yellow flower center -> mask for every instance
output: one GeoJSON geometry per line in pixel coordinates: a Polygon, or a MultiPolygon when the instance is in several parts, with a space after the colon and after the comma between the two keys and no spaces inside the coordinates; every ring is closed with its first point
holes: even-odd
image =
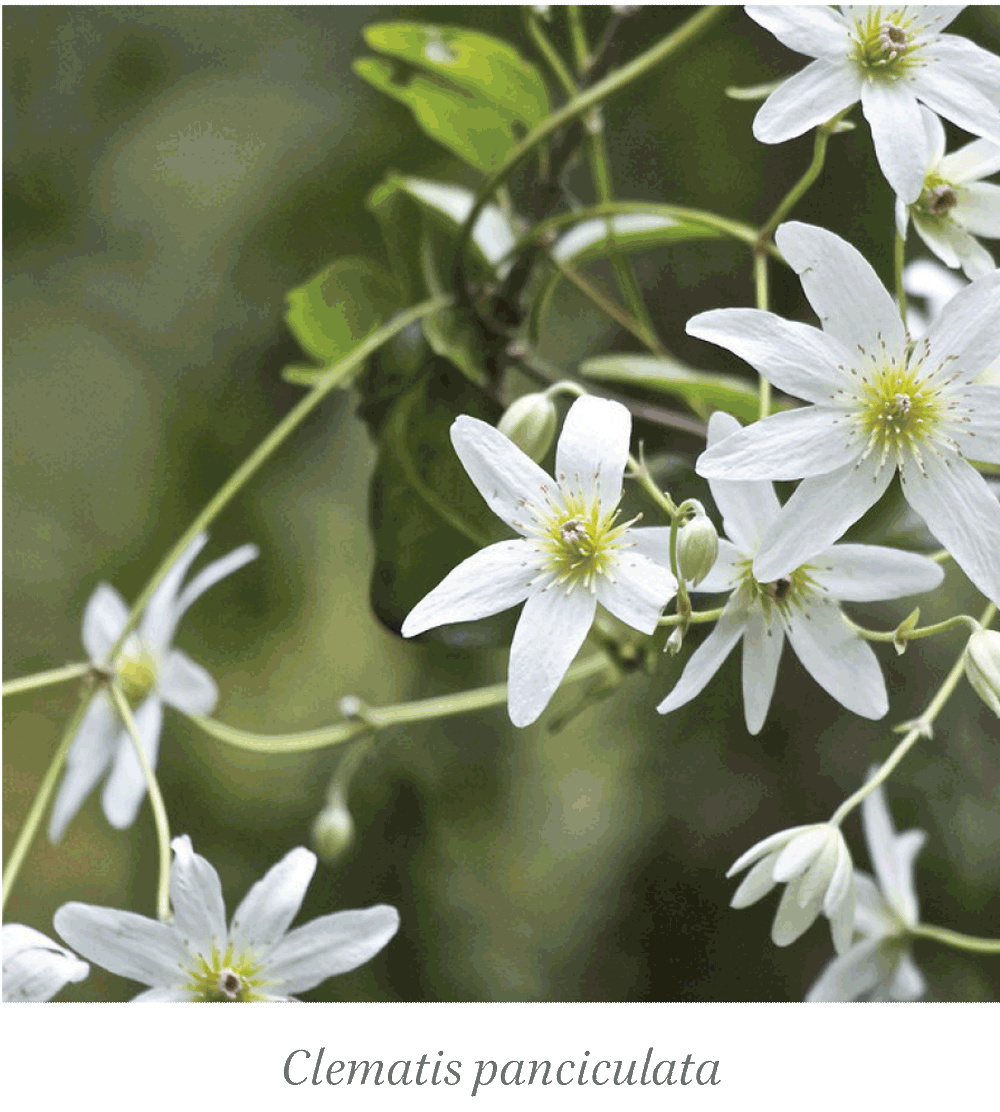
{"type": "Polygon", "coordinates": [[[208,958],[199,955],[193,968],[189,970],[190,979],[185,987],[189,990],[198,1002],[253,1002],[265,999],[260,990],[266,983],[259,970],[254,955],[246,952],[236,957],[231,943],[222,953],[214,945],[208,958]]]}
{"type": "Polygon", "coordinates": [[[923,364],[911,360],[901,363],[887,362],[877,367],[861,385],[857,397],[858,409],[854,419],[859,432],[867,442],[862,459],[876,452],[880,468],[890,456],[899,465],[910,455],[920,463],[922,447],[926,446],[941,423],[945,407],[936,384],[919,374],[923,364]]]}
{"type": "Polygon", "coordinates": [[[897,77],[912,67],[916,48],[912,17],[905,7],[884,10],[879,6],[869,8],[864,20],[855,20],[855,55],[860,68],[870,77],[897,77]]]}
{"type": "Polygon", "coordinates": [[[635,519],[617,526],[618,508],[603,514],[599,498],[588,499],[578,493],[567,493],[563,488],[561,503],[550,501],[549,511],[530,533],[541,544],[545,573],[554,576],[555,583],[566,586],[568,592],[579,584],[592,591],[596,590],[596,581],[603,576],[611,576],[620,548],[620,539],[635,519]]]}
{"type": "Polygon", "coordinates": [[[949,213],[958,204],[958,194],[953,185],[937,175],[928,175],[925,181],[923,190],[920,196],[913,205],[914,210],[923,217],[938,218],[947,218],[949,213]]]}
{"type": "Polygon", "coordinates": [[[154,661],[139,640],[131,637],[122,654],[115,663],[115,671],[118,684],[130,705],[134,708],[142,702],[154,687],[156,680],[156,670],[154,661]]]}
{"type": "Polygon", "coordinates": [[[762,606],[765,613],[769,618],[773,608],[786,615],[792,608],[799,608],[813,595],[818,586],[811,574],[814,565],[807,564],[800,566],[786,576],[772,582],[760,583],[752,575],[752,558],[741,560],[738,566],[741,586],[751,600],[762,606]]]}

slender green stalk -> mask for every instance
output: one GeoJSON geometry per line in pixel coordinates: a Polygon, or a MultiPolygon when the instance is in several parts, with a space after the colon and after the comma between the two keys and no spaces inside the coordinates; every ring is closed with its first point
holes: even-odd
{"type": "Polygon", "coordinates": [[[525,10],[525,24],[530,38],[548,65],[567,97],[571,98],[576,95],[577,89],[576,85],[562,58],[558,53],[546,34],[538,16],[528,6],[525,10]]]}
{"type": "Polygon", "coordinates": [[[585,73],[589,67],[591,59],[580,7],[574,5],[570,5],[565,8],[570,32],[570,39],[574,55],[574,61],[578,74],[585,73]]]}
{"type": "Polygon", "coordinates": [[[861,627],[845,616],[848,623],[861,638],[870,642],[883,643],[921,639],[943,633],[964,625],[974,632],[980,628],[979,622],[970,616],[962,614],[954,616],[941,622],[924,627],[920,627],[900,633],[899,630],[877,631],[861,627]]]}
{"type": "Polygon", "coordinates": [[[504,184],[535,148],[557,130],[580,117],[590,108],[627,87],[688,44],[725,13],[725,7],[710,6],[701,9],[681,26],[650,49],[571,99],[568,103],[549,115],[513,149],[501,165],[483,184],[461,230],[455,252],[452,268],[454,289],[464,289],[464,260],[466,248],[476,222],[498,188],[504,184]]]}
{"type": "MultiPolygon", "coordinates": [[[[283,735],[262,735],[240,730],[206,717],[192,716],[192,720],[207,733],[219,740],[246,751],[265,753],[293,753],[313,751],[345,743],[373,730],[467,713],[503,704],[507,700],[508,684],[502,683],[463,692],[377,708],[365,706],[356,718],[317,730],[283,735]]],[[[610,666],[604,655],[597,654],[571,667],[565,675],[563,683],[579,682],[597,675],[610,666]]]]}
{"type": "Polygon", "coordinates": [[[7,681],[2,686],[2,696],[4,697],[56,684],[81,677],[87,673],[91,667],[89,662],[68,665],[58,668],[7,681]]]}
{"type": "Polygon", "coordinates": [[[109,689],[110,695],[131,739],[136,756],[142,770],[153,813],[157,833],[159,854],[159,874],[157,890],[157,917],[162,923],[171,919],[169,896],[170,866],[170,833],[167,812],[154,770],[150,764],[142,745],[134,718],[126,698],[116,684],[110,684],[109,689]]]}
{"type": "MultiPolygon", "coordinates": [[[[919,738],[930,736],[933,723],[953,692],[963,674],[965,659],[963,650],[924,712],[920,717],[907,724],[906,734],[874,776],[839,806],[829,821],[837,827],[851,811],[862,802],[865,797],[888,778],[919,738]]],[[[996,613],[996,606],[992,602],[985,608],[979,623],[984,627],[989,625],[996,613]]]]}
{"type": "Polygon", "coordinates": [[[1000,954],[1000,939],[988,939],[968,935],[946,928],[923,924],[909,929],[908,933],[915,936],[934,940],[951,947],[969,952],[987,954],[1000,954]]]}
{"type": "MultiPolygon", "coordinates": [[[[764,251],[757,249],[754,253],[754,262],[753,266],[756,309],[766,312],[769,308],[769,282],[768,259],[764,251]]],[[[771,383],[762,375],[758,375],[759,419],[762,420],[769,415],[771,404],[771,383]]]]}
{"type": "Polygon", "coordinates": [[[344,358],[322,373],[308,394],[292,409],[254,450],[213,497],[169,552],[143,588],[132,607],[125,625],[108,658],[114,659],[130,633],[135,627],[145,607],[169,569],[197,535],[211,523],[247,481],[325,397],[331,390],[344,383],[355,369],[390,339],[417,321],[453,303],[453,297],[449,295],[429,299],[396,315],[388,322],[373,332],[344,358]]]}
{"type": "Polygon", "coordinates": [[[85,685],[81,691],[78,703],[66,726],[59,744],[31,806],[27,817],[19,833],[12,852],[3,870],[1,910],[5,906],[50,801],[67,755],[95,691],[91,685],[85,685]]]}
{"type": "Polygon", "coordinates": [[[897,304],[901,318],[905,324],[907,312],[907,297],[903,280],[903,273],[905,261],[905,234],[901,235],[897,227],[895,231],[894,244],[894,276],[897,304]]]}
{"type": "Polygon", "coordinates": [[[569,281],[610,318],[614,320],[657,355],[664,355],[665,351],[655,335],[651,335],[643,326],[619,306],[614,300],[607,296],[580,273],[567,263],[550,256],[550,260],[564,278],[569,281]]]}
{"type": "Polygon", "coordinates": [[[722,616],[724,607],[707,611],[691,611],[686,617],[680,614],[669,615],[660,619],[658,625],[667,627],[679,625],[683,623],[700,624],[715,622],[722,616]]]}
{"type": "Polygon", "coordinates": [[[771,216],[760,229],[760,236],[762,240],[770,238],[778,226],[819,177],[823,169],[828,141],[836,126],[850,109],[846,109],[816,129],[814,144],[813,158],[805,172],[779,204],[771,216]]]}

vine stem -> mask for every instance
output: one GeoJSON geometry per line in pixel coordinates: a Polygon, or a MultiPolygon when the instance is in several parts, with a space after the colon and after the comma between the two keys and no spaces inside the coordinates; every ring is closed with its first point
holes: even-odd
{"type": "Polygon", "coordinates": [[[920,924],[909,929],[908,934],[937,941],[951,947],[969,952],[989,954],[1000,954],[1000,939],[989,939],[972,936],[946,928],[925,924],[920,924]]]}
{"type": "Polygon", "coordinates": [[[432,298],[398,314],[373,332],[344,358],[319,375],[319,379],[309,392],[279,423],[246,459],[202,510],[160,564],[140,593],[130,611],[124,627],[108,657],[113,660],[136,625],[145,607],[172,565],[187,548],[193,539],[211,523],[247,481],[326,396],[331,390],[342,384],[357,367],[387,341],[414,323],[433,313],[454,303],[454,297],[447,295],[432,298]]]}
{"type": "Polygon", "coordinates": [[[170,837],[169,822],[163,797],[154,771],[143,748],[134,718],[125,696],[116,684],[110,684],[109,689],[110,695],[131,739],[136,756],[142,770],[153,813],[157,834],[159,854],[159,874],[157,890],[157,917],[162,923],[171,920],[169,896],[170,868],[170,837]]]}
{"type": "Polygon", "coordinates": [[[56,684],[85,676],[92,666],[89,662],[81,662],[3,682],[2,693],[3,697],[56,684]]]}
{"type": "Polygon", "coordinates": [[[895,231],[894,246],[894,277],[896,296],[900,316],[905,325],[907,313],[907,296],[903,281],[903,273],[905,261],[905,233],[901,234],[897,226],[895,231]]]}

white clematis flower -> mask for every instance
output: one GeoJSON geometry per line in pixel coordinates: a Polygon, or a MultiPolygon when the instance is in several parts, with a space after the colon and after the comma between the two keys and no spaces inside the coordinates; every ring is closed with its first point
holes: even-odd
{"type": "Polygon", "coordinates": [[[211,863],[194,852],[187,834],[172,840],[174,856],[169,887],[174,919],[168,924],[130,912],[76,903],[63,904],[53,919],[59,935],[93,962],[118,975],[152,986],[132,999],[141,1002],[210,1001],[226,1002],[285,1001],[335,975],[349,972],[373,958],[398,930],[399,916],[394,908],[384,905],[326,915],[289,931],[315,869],[317,856],[301,846],[291,851],[248,891],[227,929],[220,878],[211,863]]]}
{"type": "Polygon", "coordinates": [[[4,1002],[35,1002],[48,1001],[69,982],[78,983],[89,975],[89,965],[39,931],[18,923],[4,923],[2,927],[2,998],[4,1002]]]}
{"type": "Polygon", "coordinates": [[[734,895],[730,906],[739,909],[752,905],[769,893],[779,883],[787,884],[772,927],[772,941],[779,946],[787,946],[805,933],[821,912],[830,920],[833,942],[838,953],[844,953],[850,945],[854,926],[856,896],[851,856],[839,828],[827,822],[791,828],[762,840],[739,858],[725,875],[731,877],[753,865],[734,895]]]}
{"type": "Polygon", "coordinates": [[[400,632],[409,638],[435,626],[487,617],[524,602],[511,647],[508,680],[508,708],[512,723],[520,728],[535,721],[546,706],[590,630],[598,602],[624,623],[649,635],[655,631],[662,609],[677,590],[672,572],[636,547],[640,538],[653,536],[657,553],[666,549],[668,528],[637,529],[616,522],[632,422],[627,409],[619,403],[587,396],[573,402],[557,444],[555,481],[491,424],[460,415],[451,427],[451,440],[466,471],[493,511],[522,536],[491,545],[461,563],[408,614],[400,632]]]}
{"type": "Polygon", "coordinates": [[[809,402],[810,406],[779,413],[738,432],[699,456],[696,471],[708,479],[804,479],[761,541],[752,571],[759,582],[771,582],[835,540],[880,498],[898,469],[905,498],[985,595],[1000,602],[1000,506],[981,475],[963,457],[1000,464],[1000,387],[977,381],[1000,353],[1000,270],[976,280],[951,299],[918,342],[909,341],[891,297],[861,255],[836,234],[794,221],[781,226],[775,234],[779,249],[800,277],[805,293],[823,324],[822,330],[752,309],[723,309],[700,314],[687,323],[688,333],[732,350],[778,387],[809,402]]]}
{"type": "MultiPolygon", "coordinates": [[[[164,703],[189,714],[210,714],[219,696],[214,680],[202,667],[171,645],[178,622],[190,605],[209,588],[259,555],[256,545],[244,545],[204,568],[182,589],[182,581],[209,537],[201,532],[173,565],[148,603],[136,632],[129,636],[117,659],[109,661],[107,657],[125,626],[129,608],[119,593],[107,583],[100,583],[88,601],[82,624],[82,642],[94,666],[112,672],[134,709],[135,724],[148,761],[155,769],[164,703]]],[[[109,824],[121,830],[133,824],[146,791],[145,780],[129,734],[118,719],[109,695],[103,690],[92,699],[67,756],[66,770],[51,813],[48,835],[56,843],[90,791],[111,766],[101,799],[109,824]]]]}
{"type": "Polygon", "coordinates": [[[863,824],[875,878],[859,870],[855,874],[857,902],[854,930],[862,937],[827,965],[806,997],[806,1001],[895,1000],[915,1000],[924,995],[926,985],[909,952],[907,934],[918,922],[919,912],[913,877],[914,861],[926,838],[925,832],[914,829],[896,835],[881,785],[863,800],[863,824]]]}
{"type": "MultiPolygon", "coordinates": [[[[800,565],[783,567],[773,581],[758,582],[751,570],[760,540],[778,518],[781,508],[770,481],[742,482],[714,479],[708,484],[723,516],[727,539],[720,540],[716,565],[696,589],[701,592],[733,591],[720,618],[706,640],[693,653],[675,687],[658,708],[661,714],[674,711],[700,693],[742,637],[743,643],[742,685],[747,729],[754,735],[762,728],[775,688],[779,662],[786,634],[802,664],[825,690],[850,710],[869,718],[881,718],[889,709],[885,685],[878,661],[870,646],[849,626],[838,601],[874,601],[933,591],[944,579],[940,566],[920,555],[871,545],[841,544],[824,549],[800,565]]],[[[716,411],[708,421],[708,449],[740,430],[740,424],[730,415],[716,411]]]]}
{"type": "Polygon", "coordinates": [[[957,6],[844,6],[840,8],[812,6],[747,6],[747,14],[789,48],[816,59],[770,94],[752,124],[755,137],[765,143],[781,143],[820,125],[860,100],[871,130],[878,163],[894,191],[908,204],[917,199],[923,187],[929,152],[918,102],[973,134],[1000,144],[1000,59],[961,37],[940,33],[963,10],[957,6]]]}
{"type": "Polygon", "coordinates": [[[917,232],[929,248],[948,266],[963,269],[970,280],[982,276],[994,268],[993,256],[977,241],[976,236],[1000,238],[1000,187],[980,180],[1000,170],[1000,145],[978,139],[949,155],[945,155],[945,132],[940,120],[935,114],[921,107],[930,152],[922,193],[910,206],[897,196],[896,223],[901,236],[905,236],[908,220],[912,217],[917,232]]]}

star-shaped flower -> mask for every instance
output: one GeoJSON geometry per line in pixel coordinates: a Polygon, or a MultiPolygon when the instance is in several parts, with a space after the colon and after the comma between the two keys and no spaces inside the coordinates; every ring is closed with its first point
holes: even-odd
{"type": "MultiPolygon", "coordinates": [[[[82,641],[94,666],[113,673],[133,708],[136,727],[149,763],[155,769],[164,703],[189,714],[209,715],[217,703],[218,693],[213,677],[181,651],[171,646],[178,622],[190,605],[213,585],[258,556],[257,546],[248,543],[205,567],[181,590],[182,581],[208,538],[204,532],[198,535],[174,564],[148,603],[136,633],[130,635],[115,661],[107,660],[126,623],[129,609],[119,593],[107,583],[100,583],[89,599],[83,618],[82,641]]],[[[56,843],[90,791],[111,766],[101,797],[105,814],[111,826],[121,829],[133,824],[146,791],[145,780],[130,737],[118,719],[109,696],[102,690],[92,699],[68,753],[65,773],[50,816],[49,839],[56,843]]]]}
{"type": "Polygon", "coordinates": [[[806,997],[806,1001],[893,1000],[912,1000],[920,998],[926,992],[924,979],[910,955],[907,934],[918,923],[919,913],[913,878],[914,861],[926,838],[925,832],[914,829],[896,835],[881,784],[863,800],[863,824],[875,878],[859,870],[855,872],[857,902],[854,929],[862,937],[828,964],[806,997]]]}
{"type": "Polygon", "coordinates": [[[916,201],[908,205],[899,197],[896,203],[896,222],[900,235],[905,235],[908,220],[911,216],[917,232],[930,249],[948,266],[963,269],[970,279],[982,276],[994,268],[993,256],[978,242],[977,236],[1000,238],[1000,187],[981,180],[1000,170],[1000,145],[978,139],[949,155],[945,155],[945,132],[940,120],[935,114],[921,107],[929,149],[929,158],[922,192],[916,201]]]}
{"type": "Polygon", "coordinates": [[[458,417],[451,427],[451,440],[464,467],[492,510],[522,537],[490,545],[460,564],[408,614],[401,631],[406,638],[440,625],[483,618],[525,602],[511,645],[508,681],[508,707],[512,724],[521,727],[535,721],[544,709],[590,630],[598,603],[628,625],[649,635],[655,631],[662,609],[676,591],[676,581],[668,568],[637,549],[637,541],[652,534],[663,551],[667,528],[639,529],[617,521],[632,420],[622,404],[588,396],[576,400],[568,413],[556,449],[555,481],[492,425],[467,416],[458,417]]]}
{"type": "Polygon", "coordinates": [[[132,999],[143,1002],[200,1001],[235,1002],[287,1000],[335,975],[349,972],[373,958],[398,930],[399,916],[395,909],[386,905],[328,914],[289,931],[315,869],[317,856],[301,846],[291,851],[250,889],[236,911],[227,930],[221,885],[217,872],[207,860],[194,852],[187,834],[172,840],[174,856],[169,887],[174,919],[168,924],[130,912],[76,903],[65,904],[55,913],[54,925],[61,936],[93,962],[118,975],[152,986],[132,999]]]}
{"type": "Polygon", "coordinates": [[[878,162],[890,185],[906,204],[915,201],[922,191],[928,159],[928,146],[918,102],[973,134],[1000,142],[1000,59],[961,37],[941,33],[962,9],[936,6],[844,6],[840,8],[800,6],[747,6],[746,13],[789,48],[816,59],[773,91],[757,113],[753,127],[755,138],[766,143],[782,143],[826,121],[860,100],[870,126],[878,162]]]}
{"type": "Polygon", "coordinates": [[[89,965],[39,931],[18,923],[4,923],[2,927],[2,997],[4,1002],[48,1001],[68,982],[81,982],[89,973],[89,965]]]}
{"type": "Polygon", "coordinates": [[[846,952],[852,939],[856,899],[852,859],[839,828],[827,822],[791,828],[762,840],[740,857],[726,873],[728,878],[753,865],[734,895],[730,907],[741,909],[756,903],[781,882],[788,885],[781,899],[772,929],[772,941],[779,946],[788,946],[805,932],[822,912],[830,920],[833,943],[838,954],[846,952]]]}
{"type": "MultiPolygon", "coordinates": [[[[886,687],[876,655],[846,621],[838,601],[877,601],[930,591],[942,583],[943,571],[935,562],[916,554],[871,545],[841,544],[823,549],[801,565],[784,567],[773,581],[757,581],[752,568],[760,539],[780,515],[780,505],[770,482],[742,482],[714,479],[708,484],[723,516],[727,538],[719,541],[719,555],[712,570],[696,589],[701,592],[732,592],[714,629],[691,657],[675,687],[658,708],[662,714],[679,708],[700,693],[742,637],[743,643],[742,685],[747,729],[754,735],[762,728],[775,688],[779,662],[786,634],[802,664],[825,690],[850,710],[869,718],[881,718],[888,709],[886,687]]],[[[715,412],[708,425],[708,449],[740,430],[738,421],[726,413],[715,412]]]]}
{"type": "Polygon", "coordinates": [[[723,309],[700,314],[688,321],[687,332],[734,351],[778,387],[813,404],[758,421],[701,454],[695,470],[708,479],[804,479],[761,540],[752,571],[759,582],[771,582],[833,542],[880,497],[898,469],[905,497],[984,595],[1000,602],[1000,506],[980,474],[963,457],[1000,464],[1000,387],[976,381],[1000,354],[1000,270],[978,279],[954,296],[919,341],[910,342],[891,298],[863,256],[834,233],[794,221],[781,226],[775,234],[779,249],[800,277],[806,295],[822,323],[822,330],[752,309],[723,309]]]}

